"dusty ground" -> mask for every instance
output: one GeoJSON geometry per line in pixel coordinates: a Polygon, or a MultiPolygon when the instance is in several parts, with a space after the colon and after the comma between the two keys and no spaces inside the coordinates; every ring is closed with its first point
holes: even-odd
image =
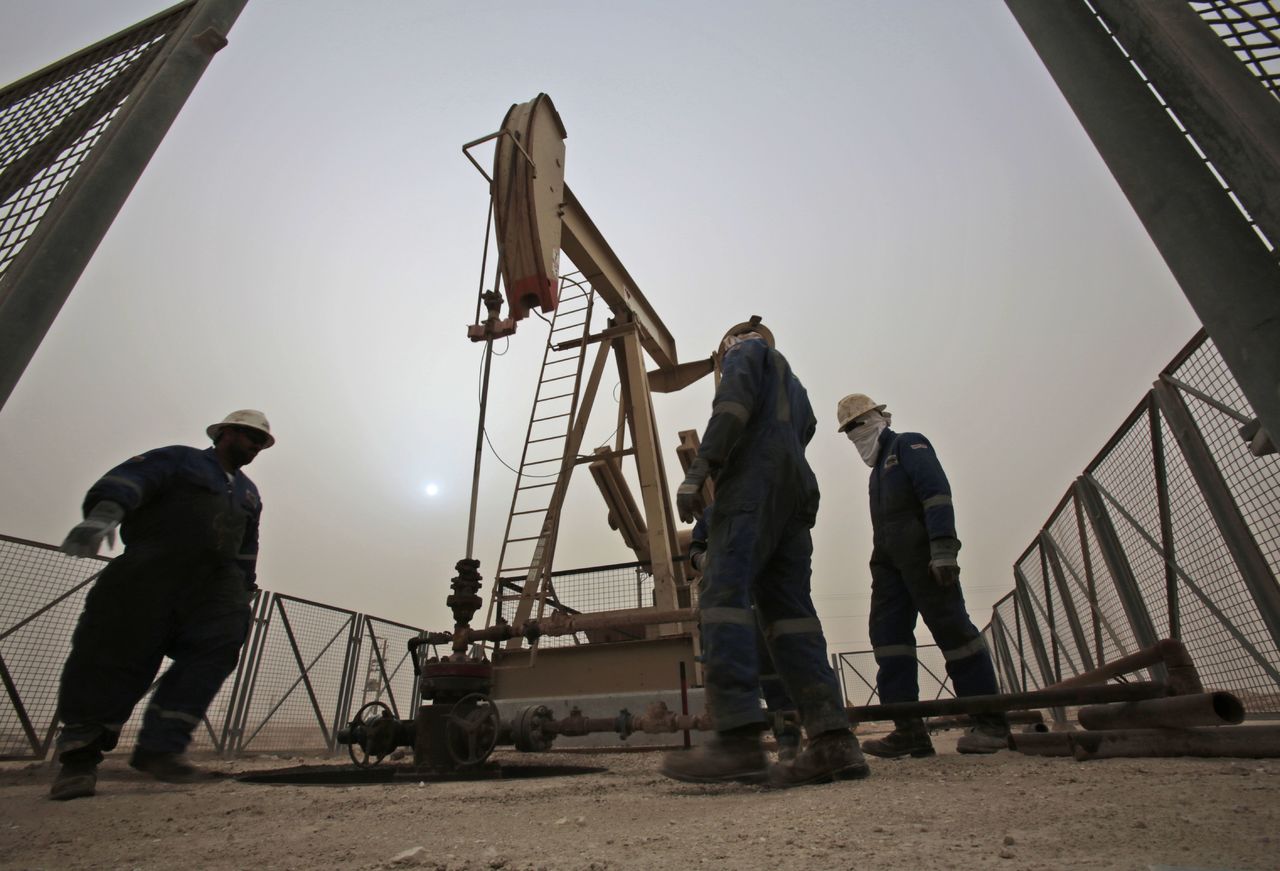
{"type": "MultiPolygon", "coordinates": [[[[53,770],[45,764],[0,763],[0,869],[396,869],[546,869],[550,871],[711,868],[724,869],[1147,869],[1157,868],[1280,869],[1280,760],[1139,759],[1080,762],[1003,753],[988,758],[955,755],[955,732],[936,737],[940,755],[926,760],[875,761],[871,779],[783,791],[740,786],[698,788],[658,776],[659,754],[494,754],[504,764],[603,765],[607,772],[573,777],[468,783],[402,783],[353,787],[251,785],[224,778],[193,787],[160,784],[137,775],[116,758],[104,764],[98,797],[57,804],[45,798],[53,770]]],[[[258,757],[240,761],[208,761],[208,767],[227,773],[343,760],[258,757]]]]}

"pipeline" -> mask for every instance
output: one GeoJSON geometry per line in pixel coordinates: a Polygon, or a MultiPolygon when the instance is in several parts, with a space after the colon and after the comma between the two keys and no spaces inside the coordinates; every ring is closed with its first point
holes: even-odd
{"type": "Polygon", "coordinates": [[[1270,725],[1196,728],[1181,730],[1157,729],[1129,729],[1074,733],[1070,735],[1074,758],[1079,761],[1107,758],[1134,757],[1177,757],[1182,756],[1205,757],[1280,758],[1280,726],[1270,725]]]}
{"type": "Polygon", "coordinates": [[[1227,692],[1213,692],[1154,699],[1081,707],[1076,716],[1081,727],[1090,730],[1140,729],[1145,728],[1178,728],[1240,724],[1244,721],[1245,711],[1240,699],[1227,692]]]}
{"type": "Polygon", "coordinates": [[[1135,682],[1124,684],[1111,684],[1050,689],[1021,693],[974,696],[919,702],[903,702],[845,708],[852,723],[944,715],[998,713],[1010,711],[1158,698],[1167,694],[1167,689],[1163,684],[1135,682]]]}

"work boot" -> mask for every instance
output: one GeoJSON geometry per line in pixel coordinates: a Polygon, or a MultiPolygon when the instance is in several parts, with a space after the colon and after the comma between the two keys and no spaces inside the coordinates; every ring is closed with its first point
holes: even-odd
{"type": "Polygon", "coordinates": [[[664,776],[684,782],[701,783],[735,782],[744,783],[760,783],[768,778],[768,764],[756,729],[744,734],[731,732],[720,733],[708,742],[690,750],[669,751],[664,758],[660,771],[664,776]]]}
{"type": "Polygon", "coordinates": [[[794,723],[788,722],[779,729],[775,728],[774,734],[777,747],[777,757],[779,762],[787,763],[795,760],[798,754],[801,741],[801,734],[800,727],[794,723]]]}
{"type": "Polygon", "coordinates": [[[96,795],[96,765],[83,765],[63,764],[60,769],[50,789],[50,799],[60,801],[96,795]]]}
{"type": "Polygon", "coordinates": [[[1008,748],[1010,732],[1008,725],[1004,723],[989,722],[978,724],[972,727],[962,736],[957,740],[957,752],[967,754],[991,754],[1008,748]]]}
{"type": "Polygon", "coordinates": [[[789,763],[775,765],[770,772],[770,785],[784,788],[811,784],[828,783],[836,779],[845,780],[861,779],[869,775],[870,771],[854,735],[846,728],[819,734],[789,763]]]}
{"type": "Polygon", "coordinates": [[[183,754],[152,751],[137,746],[130,757],[129,765],[136,770],[149,774],[158,780],[170,783],[190,783],[206,778],[207,774],[190,763],[183,754]]]}
{"type": "Polygon", "coordinates": [[[861,744],[866,753],[882,758],[899,758],[907,756],[918,758],[933,756],[935,752],[926,727],[922,719],[895,720],[895,729],[884,738],[867,740],[861,744]]]}

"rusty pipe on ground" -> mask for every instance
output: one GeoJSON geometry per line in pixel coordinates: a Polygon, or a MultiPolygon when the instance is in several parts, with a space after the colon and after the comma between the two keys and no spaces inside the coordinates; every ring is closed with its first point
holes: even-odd
{"type": "Polygon", "coordinates": [[[1027,755],[1065,757],[1071,757],[1075,751],[1072,742],[1072,733],[1064,732],[1030,732],[1028,733],[1013,733],[1010,737],[1010,749],[1027,755]]]}
{"type": "Polygon", "coordinates": [[[1077,713],[1077,720],[1082,727],[1089,730],[1103,730],[1157,728],[1177,728],[1241,724],[1245,714],[1243,705],[1237,697],[1227,692],[1214,692],[1082,707],[1077,713]]]}
{"type": "Polygon", "coordinates": [[[1259,725],[1255,726],[1225,726],[1184,729],[1129,729],[1070,733],[1074,758],[1079,761],[1107,758],[1130,757],[1175,757],[1182,756],[1205,757],[1280,758],[1280,725],[1259,725]]]}
{"type": "Polygon", "coordinates": [[[1048,689],[1061,689],[1094,685],[1162,663],[1168,672],[1168,685],[1171,692],[1178,695],[1204,692],[1203,686],[1189,654],[1182,643],[1173,639],[1164,639],[1153,645],[1084,673],[1051,685],[1048,689]]]}
{"type": "Polygon", "coordinates": [[[920,702],[903,702],[845,708],[852,723],[942,715],[1000,713],[1016,710],[1023,710],[1157,698],[1167,694],[1167,688],[1162,684],[1142,682],[1123,684],[1109,684],[1040,690],[1032,692],[963,697],[920,702]]]}

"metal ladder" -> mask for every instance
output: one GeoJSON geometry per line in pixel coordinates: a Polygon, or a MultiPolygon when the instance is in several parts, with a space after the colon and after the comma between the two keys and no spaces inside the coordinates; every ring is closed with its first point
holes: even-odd
{"type": "Polygon", "coordinates": [[[537,601],[537,617],[541,618],[548,599],[555,600],[549,572],[558,514],[563,495],[564,454],[576,417],[595,292],[586,284],[562,278],[560,300],[552,319],[516,480],[491,595],[486,625],[493,625],[495,618],[510,618],[520,606],[505,608],[507,602],[537,601]],[[525,580],[518,591],[503,587],[503,579],[514,573],[521,573],[525,580]],[[573,348],[557,352],[554,346],[576,337],[580,339],[573,348]]]}

